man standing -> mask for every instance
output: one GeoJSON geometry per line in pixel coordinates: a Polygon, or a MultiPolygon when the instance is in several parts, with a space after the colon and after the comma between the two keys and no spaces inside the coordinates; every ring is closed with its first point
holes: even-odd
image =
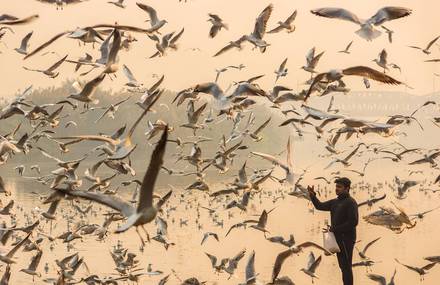
{"type": "Polygon", "coordinates": [[[348,178],[343,177],[335,180],[337,198],[324,202],[319,201],[314,190],[314,186],[308,186],[308,190],[312,203],[316,209],[324,211],[330,211],[331,217],[331,224],[329,231],[333,232],[339,247],[341,251],[337,255],[339,266],[342,272],[343,285],[353,285],[352,260],[353,250],[356,239],[356,227],[358,223],[358,206],[355,200],[351,197],[349,193],[351,182],[348,178]]]}

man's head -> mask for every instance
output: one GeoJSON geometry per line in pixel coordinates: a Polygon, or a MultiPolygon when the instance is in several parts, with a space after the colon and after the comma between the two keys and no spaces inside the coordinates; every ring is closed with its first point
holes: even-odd
{"type": "Polygon", "coordinates": [[[351,183],[350,179],[349,179],[345,177],[340,177],[335,180],[336,188],[336,193],[338,196],[343,193],[348,193],[350,189],[351,183]]]}

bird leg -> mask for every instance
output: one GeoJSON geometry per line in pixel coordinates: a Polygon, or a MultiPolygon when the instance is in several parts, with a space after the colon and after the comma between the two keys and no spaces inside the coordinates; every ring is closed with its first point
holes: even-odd
{"type": "Polygon", "coordinates": [[[139,229],[138,231],[138,227],[134,228],[136,229],[136,233],[137,233],[141,241],[142,246],[145,246],[145,243],[141,235],[140,234],[139,229]]]}
{"type": "Polygon", "coordinates": [[[150,243],[150,237],[147,231],[144,227],[143,224],[141,227],[146,235],[148,243],[149,241],[150,243]]]}

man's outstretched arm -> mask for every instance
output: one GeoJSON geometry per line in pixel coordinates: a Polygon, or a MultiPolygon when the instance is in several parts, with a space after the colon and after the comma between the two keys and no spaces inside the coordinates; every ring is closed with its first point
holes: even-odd
{"type": "Polygon", "coordinates": [[[314,186],[310,187],[309,185],[307,188],[309,192],[310,199],[314,206],[317,210],[326,211],[330,211],[333,200],[322,202],[316,197],[316,193],[314,190],[314,186]]]}

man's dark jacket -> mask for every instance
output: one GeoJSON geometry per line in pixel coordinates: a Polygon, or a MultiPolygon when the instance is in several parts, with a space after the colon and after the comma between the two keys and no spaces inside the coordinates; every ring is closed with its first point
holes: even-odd
{"type": "Polygon", "coordinates": [[[331,211],[331,230],[335,235],[336,239],[341,238],[351,240],[356,240],[356,227],[358,223],[358,207],[356,201],[347,193],[342,193],[337,198],[324,202],[320,202],[316,196],[317,195],[311,195],[311,200],[316,209],[324,211],[331,211]]]}

